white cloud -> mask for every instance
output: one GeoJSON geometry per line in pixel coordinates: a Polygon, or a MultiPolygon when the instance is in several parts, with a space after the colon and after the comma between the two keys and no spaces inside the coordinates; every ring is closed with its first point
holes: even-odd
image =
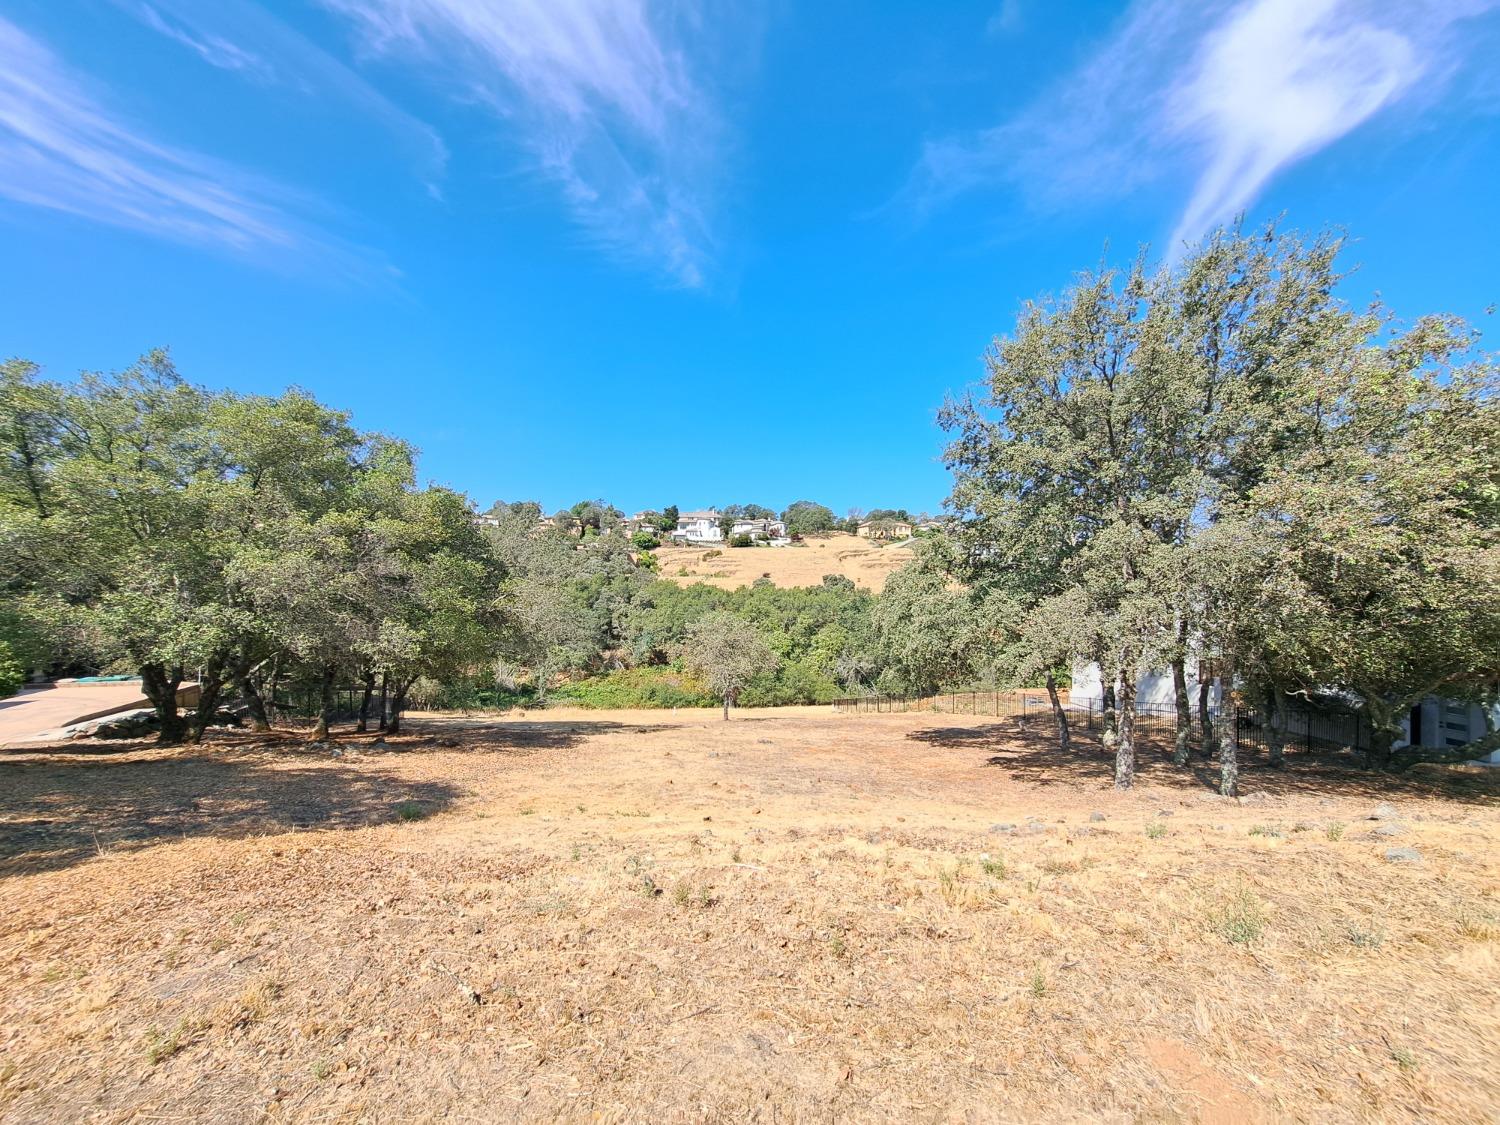
{"type": "Polygon", "coordinates": [[[268,62],[257,55],[216,34],[199,32],[167,18],[150,4],[142,3],[135,9],[142,21],[155,30],[195,52],[208,64],[226,70],[243,72],[265,80],[274,80],[275,72],[268,62]]]}
{"type": "Polygon", "coordinates": [[[323,0],[356,24],[370,50],[419,59],[441,74],[461,97],[487,104],[520,134],[536,169],[557,183],[574,217],[590,239],[617,256],[658,269],[683,286],[703,286],[714,252],[711,212],[723,157],[722,127],[710,93],[693,73],[681,35],[702,29],[691,10],[677,22],[652,17],[643,0],[323,0]]]}
{"type": "Polygon", "coordinates": [[[1011,183],[1054,205],[1122,193],[1170,174],[1186,175],[1193,183],[1171,239],[1174,248],[1252,204],[1275,174],[1419,92],[1427,97],[1453,74],[1464,55],[1455,24],[1496,7],[1495,0],[1213,0],[1188,5],[1173,0],[1137,0],[1092,56],[1018,116],[976,136],[929,141],[903,197],[922,210],[965,191],[1011,183]]]}
{"type": "Polygon", "coordinates": [[[111,114],[84,87],[83,82],[42,43],[0,17],[0,107],[0,195],[27,205],[65,212],[96,221],[178,241],[285,260],[292,256],[349,266],[357,253],[316,235],[287,209],[290,194],[207,157],[158,143],[111,114]]]}
{"type": "Polygon", "coordinates": [[[112,0],[118,7],[150,28],[195,52],[206,62],[269,87],[279,87],[322,104],[346,106],[387,132],[414,166],[431,194],[439,197],[449,155],[445,144],[433,128],[393,103],[351,69],[251,0],[216,0],[211,6],[195,0],[112,0]]]}

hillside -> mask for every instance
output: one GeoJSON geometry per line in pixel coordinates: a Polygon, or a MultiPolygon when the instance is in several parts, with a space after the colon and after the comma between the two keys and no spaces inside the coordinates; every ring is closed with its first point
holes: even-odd
{"type": "Polygon", "coordinates": [[[804,544],[780,548],[725,548],[716,557],[704,558],[712,548],[663,545],[658,552],[661,576],[685,585],[700,582],[732,590],[766,576],[779,587],[817,586],[828,573],[846,576],[860,586],[880,593],[888,575],[911,558],[912,540],[882,544],[841,533],[807,540],[804,544]]]}

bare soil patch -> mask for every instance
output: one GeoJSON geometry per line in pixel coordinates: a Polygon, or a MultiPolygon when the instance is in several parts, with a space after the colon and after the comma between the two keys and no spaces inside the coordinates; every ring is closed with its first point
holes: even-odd
{"type": "Polygon", "coordinates": [[[705,712],[547,712],[515,718],[420,717],[400,739],[339,737],[332,750],[230,733],[190,751],[84,745],[0,754],[0,1118],[18,1121],[758,1120],[1490,1121],[1500,1100],[1500,852],[1500,780],[1493,771],[1433,770],[1393,782],[1316,760],[1247,771],[1244,802],[1215,798],[1203,770],[1180,772],[1148,752],[1137,791],[1115,794],[1101,747],[1060,756],[1040,726],[948,715],[835,716],[812,708],[742,714],[726,725],[705,712]],[[1417,864],[1386,859],[1394,845],[1417,849],[1417,864]]]}

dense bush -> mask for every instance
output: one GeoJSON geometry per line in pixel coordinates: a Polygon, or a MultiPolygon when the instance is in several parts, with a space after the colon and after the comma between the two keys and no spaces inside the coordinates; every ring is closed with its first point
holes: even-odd
{"type": "Polygon", "coordinates": [[[742,548],[754,546],[754,539],[750,534],[744,533],[732,535],[729,541],[729,546],[733,548],[742,548]]]}
{"type": "Polygon", "coordinates": [[[638,531],[633,535],[631,540],[632,546],[638,550],[646,551],[658,548],[661,543],[659,536],[648,531],[638,531]]]}
{"type": "Polygon", "coordinates": [[[702,685],[687,674],[663,667],[640,666],[635,668],[620,670],[563,685],[551,691],[551,699],[558,703],[598,709],[665,708],[674,707],[712,707],[719,702],[702,685]]]}
{"type": "Polygon", "coordinates": [[[0,640],[0,699],[14,694],[25,681],[25,673],[20,663],[13,656],[9,645],[0,640]]]}

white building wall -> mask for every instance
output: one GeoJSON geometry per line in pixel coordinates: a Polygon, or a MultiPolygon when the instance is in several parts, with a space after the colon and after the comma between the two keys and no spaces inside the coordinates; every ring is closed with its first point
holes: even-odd
{"type": "MultiPolygon", "coordinates": [[[[1142,672],[1137,678],[1137,709],[1176,709],[1175,694],[1171,670],[1142,672]]],[[[1070,705],[1085,709],[1090,706],[1101,710],[1103,703],[1103,689],[1100,666],[1093,662],[1076,662],[1072,671],[1072,686],[1069,693],[1070,705]]],[[[1196,673],[1196,662],[1189,662],[1186,679],[1191,704],[1195,711],[1197,707],[1199,683],[1196,673]]],[[[1220,687],[1214,679],[1210,692],[1210,706],[1217,707],[1220,700],[1220,687]]]]}

